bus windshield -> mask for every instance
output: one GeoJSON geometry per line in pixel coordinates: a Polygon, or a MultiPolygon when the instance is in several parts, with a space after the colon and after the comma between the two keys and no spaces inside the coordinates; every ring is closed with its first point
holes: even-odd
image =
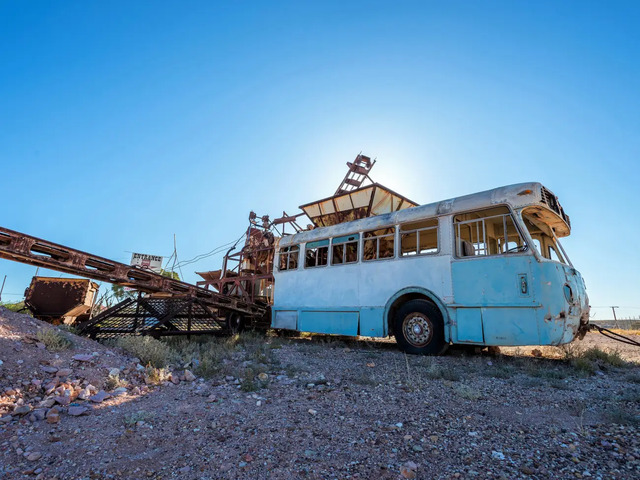
{"type": "Polygon", "coordinates": [[[553,233],[550,226],[544,222],[536,212],[536,207],[523,209],[522,215],[524,223],[532,238],[534,246],[540,255],[544,258],[562,263],[567,264],[567,260],[564,257],[559,242],[553,233]]]}

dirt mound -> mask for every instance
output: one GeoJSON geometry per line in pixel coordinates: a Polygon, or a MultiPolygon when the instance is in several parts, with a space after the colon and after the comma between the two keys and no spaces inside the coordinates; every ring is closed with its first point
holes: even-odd
{"type": "Polygon", "coordinates": [[[119,389],[116,394],[123,394],[137,387],[138,393],[145,378],[137,366],[137,360],[110,349],[96,342],[76,335],[23,314],[16,313],[0,307],[0,398],[0,422],[23,421],[35,422],[45,419],[50,423],[57,423],[64,414],[78,415],[91,413],[91,405],[99,402],[110,395],[105,389],[111,390],[126,385],[130,388],[119,389]]]}

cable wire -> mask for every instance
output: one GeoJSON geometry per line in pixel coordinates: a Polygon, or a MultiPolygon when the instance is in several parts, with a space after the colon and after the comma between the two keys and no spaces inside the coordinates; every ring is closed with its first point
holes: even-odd
{"type": "Polygon", "coordinates": [[[236,240],[234,240],[220,246],[207,253],[198,255],[192,259],[183,261],[176,264],[176,267],[183,267],[199,261],[219,253],[233,244],[235,246],[241,239],[245,237],[246,233],[244,233],[236,240]]]}
{"type": "Polygon", "coordinates": [[[600,331],[598,332],[609,338],[616,341],[627,344],[640,347],[640,342],[637,341],[631,338],[617,333],[605,328],[599,326],[591,323],[591,328],[600,331]]]}

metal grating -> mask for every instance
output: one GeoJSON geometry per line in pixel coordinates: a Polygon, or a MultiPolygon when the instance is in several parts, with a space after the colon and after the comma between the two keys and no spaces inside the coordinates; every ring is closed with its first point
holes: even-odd
{"type": "Polygon", "coordinates": [[[180,297],[157,298],[139,297],[135,299],[128,299],[96,316],[92,319],[78,326],[81,333],[92,338],[111,338],[123,335],[148,335],[156,337],[162,336],[218,333],[224,331],[225,321],[224,313],[211,308],[199,300],[192,297],[180,297]]]}

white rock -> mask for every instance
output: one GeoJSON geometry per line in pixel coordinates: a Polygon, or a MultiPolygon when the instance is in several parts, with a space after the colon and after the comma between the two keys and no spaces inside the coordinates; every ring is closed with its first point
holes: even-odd
{"type": "Polygon", "coordinates": [[[505,460],[505,456],[502,452],[496,451],[492,451],[492,458],[499,460],[505,460]]]}
{"type": "Polygon", "coordinates": [[[35,461],[39,460],[42,456],[42,453],[38,452],[33,452],[26,455],[27,460],[31,461],[35,461]]]}
{"type": "Polygon", "coordinates": [[[109,375],[113,377],[118,377],[120,374],[120,370],[117,368],[113,368],[109,370],[109,375]]]}

